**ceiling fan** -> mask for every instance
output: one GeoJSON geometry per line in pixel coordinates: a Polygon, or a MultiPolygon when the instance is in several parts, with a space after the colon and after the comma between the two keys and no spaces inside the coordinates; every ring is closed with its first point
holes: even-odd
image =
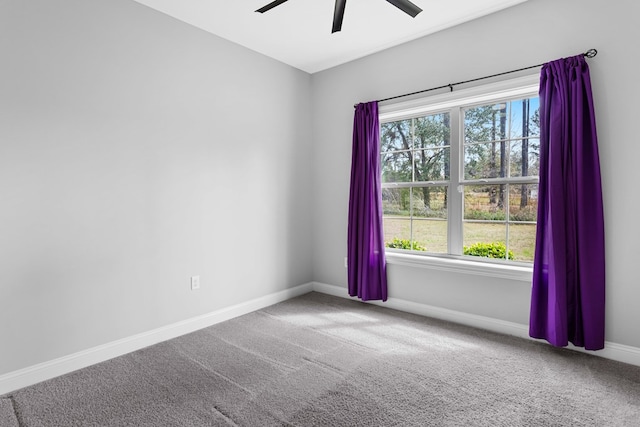
{"type": "MultiPolygon", "coordinates": [[[[345,10],[346,0],[336,0],[335,5],[332,32],[333,33],[341,31],[345,10]]],[[[408,0],[386,0],[387,2],[392,4],[412,17],[416,16],[423,10],[408,0]]],[[[279,5],[289,0],[276,0],[256,10],[255,12],[264,13],[279,5]]]]}

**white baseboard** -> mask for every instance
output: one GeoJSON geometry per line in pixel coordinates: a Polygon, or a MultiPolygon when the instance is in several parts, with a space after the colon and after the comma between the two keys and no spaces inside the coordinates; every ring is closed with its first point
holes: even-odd
{"type": "Polygon", "coordinates": [[[98,363],[192,332],[260,309],[312,291],[314,286],[311,282],[232,306],[136,335],[112,342],[6,374],[0,376],[0,395],[98,363]]]}
{"type": "MultiPolygon", "coordinates": [[[[367,303],[411,313],[443,320],[518,337],[530,339],[528,325],[521,324],[437,307],[396,298],[388,298],[386,302],[376,301],[368,301],[367,303]]],[[[615,343],[606,341],[604,349],[596,351],[588,351],[570,344],[567,348],[573,350],[617,361],[640,366],[640,348],[615,343]]],[[[313,282],[312,286],[314,291],[348,299],[355,299],[350,297],[346,288],[321,283],[313,282]]]]}

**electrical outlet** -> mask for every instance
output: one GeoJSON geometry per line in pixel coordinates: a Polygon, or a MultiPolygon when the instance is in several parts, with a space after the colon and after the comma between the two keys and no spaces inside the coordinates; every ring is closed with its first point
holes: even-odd
{"type": "Polygon", "coordinates": [[[344,267],[347,268],[348,268],[348,259],[346,256],[344,259],[344,267]]]}
{"type": "Polygon", "coordinates": [[[191,290],[195,290],[200,289],[200,276],[192,276],[191,279],[191,290]]]}

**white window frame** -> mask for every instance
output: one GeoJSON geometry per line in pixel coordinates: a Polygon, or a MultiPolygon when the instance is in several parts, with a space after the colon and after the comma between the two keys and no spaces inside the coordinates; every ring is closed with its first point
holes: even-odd
{"type": "Polygon", "coordinates": [[[450,113],[450,142],[451,158],[459,160],[450,164],[450,173],[448,189],[448,254],[423,254],[414,251],[396,250],[389,248],[385,249],[387,262],[393,264],[509,279],[530,283],[532,275],[532,264],[512,261],[483,259],[477,261],[462,255],[463,232],[462,227],[463,222],[464,184],[475,180],[465,181],[463,174],[464,170],[461,141],[464,123],[461,119],[462,110],[470,106],[479,105],[505,100],[539,96],[539,74],[531,74],[525,76],[431,96],[416,98],[406,101],[379,105],[379,119],[381,124],[410,118],[418,116],[446,112],[450,113]]]}

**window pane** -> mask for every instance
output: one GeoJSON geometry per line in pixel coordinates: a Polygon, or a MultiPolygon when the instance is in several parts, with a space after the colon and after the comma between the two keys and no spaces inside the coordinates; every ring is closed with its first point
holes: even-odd
{"type": "Polygon", "coordinates": [[[538,200],[538,184],[529,184],[527,185],[513,185],[509,186],[510,190],[509,205],[509,248],[513,251],[515,260],[520,261],[533,261],[535,247],[536,227],[538,200]]]}
{"type": "Polygon", "coordinates": [[[417,217],[413,220],[413,240],[426,251],[433,253],[445,254],[448,252],[447,237],[447,221],[439,219],[430,219],[417,217]]]}
{"type": "Polygon", "coordinates": [[[539,97],[535,97],[530,99],[529,114],[528,118],[529,120],[528,128],[529,132],[529,136],[540,136],[540,127],[539,104],[539,97]]]}
{"type": "Polygon", "coordinates": [[[539,136],[539,114],[538,110],[539,106],[538,97],[510,101],[508,109],[509,113],[507,119],[508,137],[512,139],[534,136],[539,136]]]}
{"type": "Polygon", "coordinates": [[[411,220],[407,217],[391,217],[385,216],[383,221],[384,229],[384,241],[386,247],[395,247],[397,242],[403,242],[401,241],[411,242],[411,220]]]}
{"type": "Polygon", "coordinates": [[[415,217],[426,218],[432,218],[447,219],[447,188],[439,186],[437,187],[419,187],[413,188],[413,214],[415,217]]]}
{"type": "Polygon", "coordinates": [[[404,150],[412,149],[412,119],[403,120],[394,122],[381,124],[381,132],[380,136],[381,142],[381,152],[404,150]]]}
{"type": "Polygon", "coordinates": [[[463,226],[463,237],[464,253],[468,255],[475,256],[506,259],[506,243],[507,223],[477,222],[465,222],[463,226]],[[502,253],[502,256],[495,255],[502,253]]]}
{"type": "Polygon", "coordinates": [[[447,236],[447,187],[440,187],[423,187],[413,188],[413,240],[418,243],[427,251],[433,253],[448,253],[447,236]]]}
{"type": "Polygon", "coordinates": [[[410,188],[383,188],[382,193],[383,215],[410,217],[410,188]]]}
{"type": "Polygon", "coordinates": [[[506,217],[506,212],[504,200],[506,199],[505,190],[506,185],[466,185],[464,195],[464,220],[470,220],[493,221],[505,221],[506,217]]]}
{"type": "Polygon", "coordinates": [[[537,222],[537,214],[538,202],[537,198],[538,192],[538,184],[529,184],[525,185],[509,185],[509,222],[537,222]]]}
{"type": "Polygon", "coordinates": [[[534,258],[536,234],[536,224],[511,223],[509,226],[509,249],[513,252],[515,261],[532,262],[534,258]]]}
{"type": "Polygon", "coordinates": [[[463,238],[463,253],[467,255],[497,258],[506,258],[507,242],[506,204],[504,205],[506,185],[465,186],[463,238]]]}
{"type": "Polygon", "coordinates": [[[527,138],[521,140],[515,141],[511,143],[510,152],[510,177],[533,176],[538,176],[539,172],[539,138],[527,138]]]}
{"type": "Polygon", "coordinates": [[[382,182],[412,182],[412,152],[388,152],[381,155],[382,182]]]}
{"type": "Polygon", "coordinates": [[[506,148],[506,142],[492,142],[488,143],[467,145],[464,147],[465,179],[484,179],[502,177],[506,177],[506,166],[505,162],[506,148]]]}
{"type": "Polygon", "coordinates": [[[433,115],[415,118],[414,121],[414,148],[419,149],[447,146],[449,145],[450,134],[449,119],[449,113],[442,113],[433,115]]]}
{"type": "Polygon", "coordinates": [[[464,110],[464,143],[469,143],[494,141],[507,138],[507,127],[508,103],[500,103],[469,108],[464,110]]]}
{"type": "Polygon", "coordinates": [[[386,188],[382,190],[384,236],[385,246],[398,248],[397,243],[405,241],[410,247],[411,237],[411,188],[386,188]]]}
{"type": "Polygon", "coordinates": [[[415,173],[414,177],[415,181],[424,181],[422,182],[448,180],[449,178],[449,167],[450,161],[449,156],[450,148],[441,148],[437,149],[420,150],[415,152],[415,173]]]}

